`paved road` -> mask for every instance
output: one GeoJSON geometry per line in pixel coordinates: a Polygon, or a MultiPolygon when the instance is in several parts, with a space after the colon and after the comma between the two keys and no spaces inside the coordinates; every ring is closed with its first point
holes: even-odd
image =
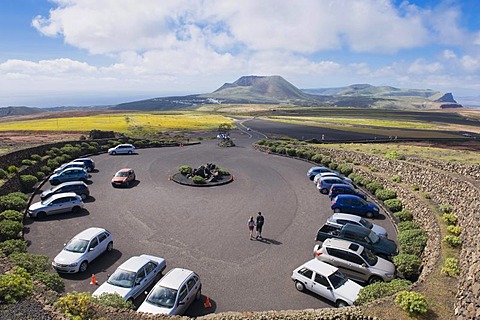
{"type": "MultiPolygon", "coordinates": [[[[188,310],[188,315],[193,316],[214,312],[299,309],[328,307],[329,303],[313,295],[297,292],[290,278],[293,269],[312,257],[313,240],[317,230],[331,213],[328,197],[321,195],[306,176],[310,164],[302,161],[258,152],[251,148],[251,143],[260,137],[256,132],[232,132],[236,147],[220,148],[213,139],[194,146],[150,149],[140,149],[137,155],[125,156],[110,156],[105,154],[94,157],[99,172],[92,173],[90,188],[93,197],[86,203],[86,210],[79,214],[65,214],[50,217],[42,221],[28,221],[26,239],[32,241],[29,252],[47,255],[53,259],[71,237],[87,227],[96,226],[107,228],[113,233],[115,251],[106,254],[90,265],[85,275],[63,275],[67,291],[95,291],[95,286],[89,285],[91,274],[95,273],[97,281],[101,283],[124,261],[131,256],[143,253],[157,255],[167,259],[167,270],[176,267],[188,268],[199,273],[203,282],[203,295],[209,297],[213,308],[205,309],[202,301],[196,303],[188,310]],[[195,167],[208,162],[212,162],[230,171],[236,180],[224,186],[201,188],[182,186],[167,179],[176,172],[177,167],[184,164],[195,167]],[[110,184],[111,177],[119,168],[131,167],[136,170],[138,182],[131,189],[113,189],[110,184]],[[248,239],[247,219],[261,210],[265,216],[264,241],[252,241],[248,239]]],[[[392,235],[393,228],[386,219],[375,222],[385,226],[392,235]]]]}

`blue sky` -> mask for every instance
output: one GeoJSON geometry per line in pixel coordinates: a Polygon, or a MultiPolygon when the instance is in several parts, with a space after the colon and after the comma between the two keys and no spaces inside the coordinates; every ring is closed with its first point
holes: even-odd
{"type": "Polygon", "coordinates": [[[40,107],[70,105],[101,105],[169,95],[212,92],[226,82],[232,82],[244,75],[280,75],[299,88],[339,87],[357,83],[437,90],[443,92],[452,92],[460,103],[480,99],[480,0],[411,1],[389,0],[211,0],[207,1],[193,0],[0,0],[0,107],[24,105],[40,107]]]}

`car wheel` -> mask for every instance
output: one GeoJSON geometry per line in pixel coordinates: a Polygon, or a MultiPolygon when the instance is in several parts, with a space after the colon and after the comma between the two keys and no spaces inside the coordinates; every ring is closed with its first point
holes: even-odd
{"type": "Polygon", "coordinates": [[[336,303],[336,305],[338,308],[347,307],[348,305],[345,301],[341,300],[338,300],[336,303]]]}
{"type": "Polygon", "coordinates": [[[312,182],[314,180],[314,176],[310,176],[309,178],[312,182]]]}
{"type": "Polygon", "coordinates": [[[128,154],[131,155],[132,153],[132,151],[128,151],[128,154]]]}
{"type": "Polygon", "coordinates": [[[83,193],[81,194],[80,195],[81,199],[83,200],[87,199],[88,195],[84,193],[83,193]]]}
{"type": "Polygon", "coordinates": [[[380,277],[374,276],[373,276],[368,280],[368,284],[376,283],[379,282],[383,282],[383,281],[380,277]]]}
{"type": "Polygon", "coordinates": [[[324,194],[328,194],[328,189],[324,188],[322,189],[320,189],[320,193],[324,194]]]}
{"type": "Polygon", "coordinates": [[[201,287],[197,292],[195,296],[195,301],[196,301],[200,300],[202,295],[201,291],[201,287]]]}
{"type": "Polygon", "coordinates": [[[106,250],[107,252],[111,252],[113,249],[113,242],[109,242],[108,246],[107,244],[107,249],[106,250]]]}
{"type": "Polygon", "coordinates": [[[297,290],[302,292],[303,291],[305,290],[305,285],[302,283],[298,281],[296,281],[295,284],[295,286],[297,290]]]}
{"type": "Polygon", "coordinates": [[[79,206],[75,206],[72,208],[72,212],[75,213],[76,213],[80,212],[81,208],[79,206]]]}
{"type": "Polygon", "coordinates": [[[342,211],[338,208],[335,208],[334,211],[335,213],[339,213],[342,211]]]}
{"type": "Polygon", "coordinates": [[[88,267],[88,263],[87,261],[83,261],[80,266],[79,268],[79,272],[82,273],[86,271],[88,267]]]}
{"type": "Polygon", "coordinates": [[[373,218],[373,212],[368,211],[370,212],[366,212],[366,217],[369,218],[373,218]]]}
{"type": "Polygon", "coordinates": [[[39,219],[44,219],[46,216],[46,212],[41,211],[41,212],[38,213],[36,217],[39,219]]]}
{"type": "Polygon", "coordinates": [[[111,155],[116,155],[116,153],[117,152],[113,151],[112,150],[111,155]]]}

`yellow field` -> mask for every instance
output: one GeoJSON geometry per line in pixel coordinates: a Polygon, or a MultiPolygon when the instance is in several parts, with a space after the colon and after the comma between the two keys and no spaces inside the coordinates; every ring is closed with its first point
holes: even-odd
{"type": "Polygon", "coordinates": [[[0,122],[0,131],[89,131],[94,129],[101,130],[111,130],[119,132],[126,132],[132,129],[139,128],[161,131],[166,130],[205,130],[216,129],[221,123],[233,123],[233,119],[219,115],[213,115],[197,113],[177,113],[173,114],[137,113],[127,113],[123,114],[109,114],[79,117],[72,117],[4,122],[0,122]]]}

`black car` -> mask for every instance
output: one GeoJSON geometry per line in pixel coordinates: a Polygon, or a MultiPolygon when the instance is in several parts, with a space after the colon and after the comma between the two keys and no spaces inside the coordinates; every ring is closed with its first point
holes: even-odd
{"type": "Polygon", "coordinates": [[[70,162],[82,162],[84,163],[87,170],[89,172],[93,171],[95,169],[95,165],[94,161],[90,158],[78,158],[70,162]]]}
{"type": "Polygon", "coordinates": [[[47,199],[53,195],[56,194],[69,192],[73,192],[80,196],[84,200],[90,196],[90,193],[88,187],[84,182],[80,181],[72,181],[70,182],[65,182],[43,192],[40,196],[42,201],[47,199]]]}
{"type": "Polygon", "coordinates": [[[350,194],[358,196],[364,199],[365,200],[367,199],[366,195],[356,190],[353,186],[345,184],[334,184],[331,186],[328,196],[332,199],[338,195],[341,194],[350,194]]]}

